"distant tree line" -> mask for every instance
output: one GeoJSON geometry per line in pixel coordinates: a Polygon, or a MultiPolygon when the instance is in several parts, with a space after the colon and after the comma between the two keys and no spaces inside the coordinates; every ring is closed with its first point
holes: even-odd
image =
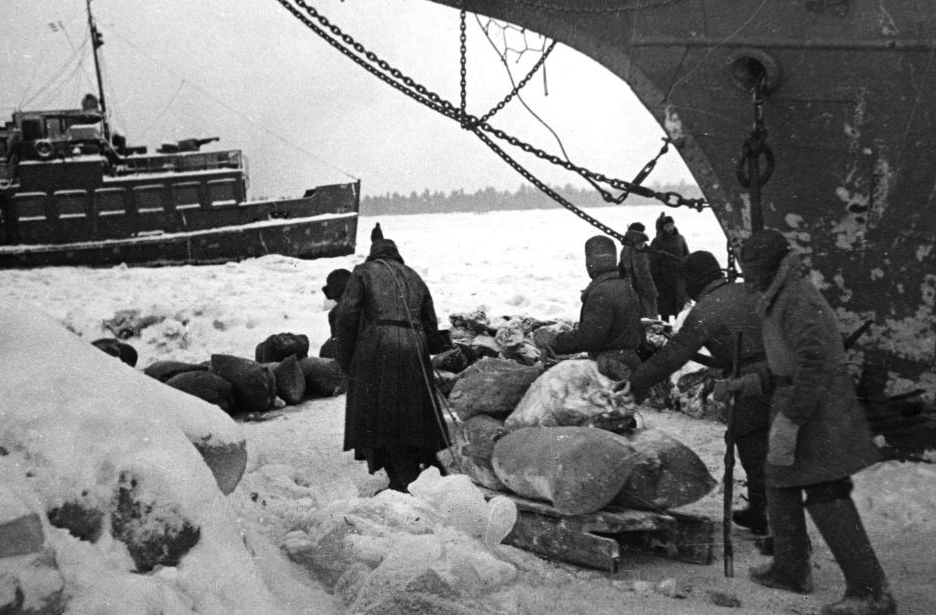
{"type": "MultiPolygon", "coordinates": [[[[364,196],[361,201],[360,214],[367,216],[402,214],[466,212],[483,212],[505,210],[543,209],[561,206],[536,188],[524,183],[516,191],[500,190],[489,187],[470,193],[460,189],[447,193],[426,189],[421,193],[413,191],[408,195],[402,195],[395,192],[377,196],[364,196]]],[[[578,207],[597,207],[609,205],[596,190],[590,187],[579,188],[568,184],[564,187],[550,186],[558,193],[578,207]]],[[[659,192],[676,192],[689,198],[701,197],[701,190],[694,184],[682,181],[676,184],[652,184],[651,188],[659,192]]],[[[630,194],[623,205],[651,205],[659,203],[655,199],[630,194]]]]}

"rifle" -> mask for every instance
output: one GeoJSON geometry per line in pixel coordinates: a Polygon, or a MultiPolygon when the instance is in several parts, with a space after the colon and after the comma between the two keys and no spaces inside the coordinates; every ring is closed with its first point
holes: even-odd
{"type": "MultiPolygon", "coordinates": [[[[723,532],[724,575],[729,578],[734,577],[733,562],[733,545],[731,539],[733,494],[734,448],[733,415],[738,393],[734,392],[729,396],[726,406],[727,429],[726,434],[726,449],[724,462],[723,532]]],[[[732,378],[738,378],[740,374],[740,364],[742,340],[742,332],[736,332],[734,338],[734,344],[732,366],[732,378]]]]}

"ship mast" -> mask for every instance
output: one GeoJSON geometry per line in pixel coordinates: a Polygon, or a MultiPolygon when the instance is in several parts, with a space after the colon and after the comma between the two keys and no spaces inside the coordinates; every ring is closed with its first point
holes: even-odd
{"type": "Polygon", "coordinates": [[[97,51],[103,44],[102,38],[96,27],[94,19],[91,10],[91,0],[86,0],[88,19],[88,23],[90,34],[92,51],[94,62],[98,89],[99,97],[99,102],[102,120],[102,129],[104,140],[110,144],[110,134],[107,116],[103,85],[99,60],[97,51]]]}

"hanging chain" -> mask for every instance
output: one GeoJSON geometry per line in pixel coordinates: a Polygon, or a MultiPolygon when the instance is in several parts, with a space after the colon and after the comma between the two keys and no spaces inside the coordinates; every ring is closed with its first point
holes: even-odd
{"type": "Polygon", "coordinates": [[[763,112],[763,95],[765,87],[766,74],[760,76],[751,91],[754,122],[749,136],[743,143],[740,156],[736,165],[736,176],[741,187],[748,190],[751,212],[751,231],[755,232],[763,229],[763,212],[761,194],[761,188],[770,179],[775,167],[775,160],[773,152],[766,140],[768,132],[765,126],[763,112]],[[761,172],[760,159],[762,155],[765,160],[765,167],[761,172]]]}
{"type": "Polygon", "coordinates": [[[466,123],[467,113],[467,45],[466,22],[466,11],[463,7],[460,11],[460,93],[461,124],[464,129],[467,125],[466,123]]]}
{"type": "MultiPolygon", "coordinates": [[[[321,27],[304,15],[288,0],[276,0],[299,20],[338,51],[387,84],[442,115],[459,122],[477,135],[497,153],[502,151],[482,131],[504,141],[528,154],[577,174],[587,180],[605,184],[613,188],[657,200],[670,207],[686,206],[700,211],[708,206],[702,198],[687,198],[676,192],[660,192],[624,180],[611,178],[599,172],[595,172],[548,153],[507,133],[468,113],[457,108],[451,103],[386,62],[340,29],[303,0],[292,0],[319,23],[321,27]]],[[[567,207],[576,207],[546,187],[544,192],[567,207]]],[[[515,168],[528,179],[533,176],[528,171],[515,168]]],[[[614,202],[614,196],[602,194],[606,201],[614,202]]],[[[534,183],[542,190],[545,185],[537,179],[534,183]]],[[[587,213],[576,213],[585,219],[587,213]]],[[[511,166],[518,165],[515,160],[511,166]]]]}

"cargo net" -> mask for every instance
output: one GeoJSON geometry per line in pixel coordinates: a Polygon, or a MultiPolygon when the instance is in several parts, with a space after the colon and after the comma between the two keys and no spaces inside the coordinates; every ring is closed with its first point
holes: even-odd
{"type": "Polygon", "coordinates": [[[478,22],[482,30],[503,61],[510,61],[512,58],[515,63],[519,63],[525,55],[545,54],[547,47],[547,38],[539,34],[518,26],[493,19],[479,17],[478,22]]]}

